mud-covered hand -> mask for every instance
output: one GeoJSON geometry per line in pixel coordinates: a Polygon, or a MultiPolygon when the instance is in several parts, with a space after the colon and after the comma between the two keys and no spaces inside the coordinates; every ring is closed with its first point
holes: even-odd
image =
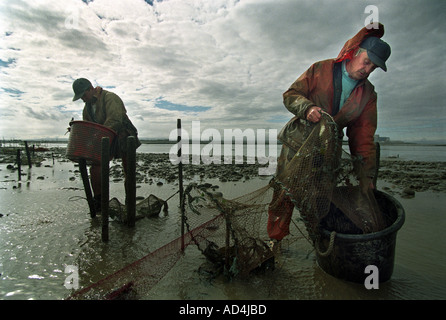
{"type": "Polygon", "coordinates": [[[314,123],[320,122],[322,114],[321,113],[321,108],[316,106],[312,106],[314,107],[309,108],[307,112],[306,113],[306,119],[311,122],[314,123]]]}

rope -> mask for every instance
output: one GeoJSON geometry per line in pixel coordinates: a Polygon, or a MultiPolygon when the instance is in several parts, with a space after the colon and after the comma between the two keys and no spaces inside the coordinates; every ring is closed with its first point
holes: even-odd
{"type": "Polygon", "coordinates": [[[177,191],[165,200],[164,202],[167,202],[169,200],[178,193],[179,193],[179,190],[177,191]]]}
{"type": "Polygon", "coordinates": [[[319,247],[319,242],[316,243],[315,248],[317,252],[320,256],[325,257],[331,254],[332,251],[334,246],[334,241],[336,234],[335,230],[334,232],[333,230],[330,235],[330,238],[329,245],[326,251],[324,252],[320,252],[319,247]]]}

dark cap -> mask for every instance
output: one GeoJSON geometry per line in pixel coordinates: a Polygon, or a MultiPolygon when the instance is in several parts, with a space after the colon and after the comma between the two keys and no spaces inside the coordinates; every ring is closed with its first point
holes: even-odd
{"type": "Polygon", "coordinates": [[[83,78],[79,78],[74,81],[72,87],[75,94],[73,98],[73,101],[75,101],[81,98],[88,89],[92,87],[92,86],[91,82],[87,79],[83,78]]]}
{"type": "Polygon", "coordinates": [[[362,41],[359,47],[366,49],[369,59],[376,65],[385,71],[388,71],[385,63],[389,57],[391,53],[391,49],[389,45],[385,42],[379,38],[375,37],[369,37],[362,41]]]}

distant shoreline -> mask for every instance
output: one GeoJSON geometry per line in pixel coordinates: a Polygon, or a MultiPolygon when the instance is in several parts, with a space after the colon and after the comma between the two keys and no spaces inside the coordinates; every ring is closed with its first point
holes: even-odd
{"type": "MultiPolygon", "coordinates": [[[[0,140],[0,147],[7,146],[13,144],[24,144],[25,141],[32,145],[33,144],[40,145],[38,144],[58,143],[62,144],[64,143],[68,143],[68,139],[30,139],[26,140],[18,139],[0,140]]],[[[394,141],[388,141],[384,142],[379,142],[380,145],[401,145],[434,146],[446,146],[446,143],[436,142],[416,142],[394,141]]],[[[146,139],[140,138],[141,144],[170,144],[172,145],[177,143],[177,141],[173,141],[166,139],[146,139]]],[[[213,141],[200,141],[200,144],[208,144],[213,141]]],[[[262,143],[267,146],[270,141],[266,141],[262,143]]],[[[344,140],[343,143],[344,145],[348,145],[348,141],[344,140]]],[[[282,143],[277,139],[277,145],[282,145],[282,143]]],[[[248,143],[245,140],[243,143],[244,144],[248,143]]],[[[222,140],[221,143],[225,143],[222,140]]]]}
{"type": "MultiPolygon", "coordinates": [[[[402,196],[413,197],[416,192],[430,191],[446,193],[446,162],[402,160],[397,158],[380,158],[378,177],[378,186],[389,192],[401,192],[402,196]],[[380,183],[386,181],[385,186],[380,183]]],[[[245,161],[241,164],[236,164],[232,160],[230,164],[203,164],[197,165],[191,164],[183,166],[183,176],[186,182],[198,176],[202,179],[217,179],[221,182],[247,181],[259,177],[267,180],[272,176],[259,176],[259,169],[266,166],[259,163],[249,164],[245,161]]],[[[178,166],[172,163],[168,153],[140,153],[136,152],[137,160],[138,183],[157,183],[161,181],[172,183],[178,179],[178,166]]],[[[45,160],[58,159],[66,162],[65,148],[53,147],[36,154],[32,160],[35,167],[40,167],[45,160]]],[[[8,176],[17,169],[16,162],[16,148],[1,148],[0,153],[0,164],[5,166],[6,172],[1,174],[8,176]]],[[[113,165],[110,169],[110,173],[113,179],[123,179],[123,174],[120,166],[113,165]]],[[[27,166],[27,157],[23,156],[22,166],[27,166]]]]}

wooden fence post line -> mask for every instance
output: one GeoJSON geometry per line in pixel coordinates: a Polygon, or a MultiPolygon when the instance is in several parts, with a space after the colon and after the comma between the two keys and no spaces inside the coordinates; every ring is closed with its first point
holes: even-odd
{"type": "Polygon", "coordinates": [[[102,241],[106,243],[109,239],[109,211],[108,213],[109,205],[109,161],[110,157],[109,138],[107,137],[103,137],[101,143],[102,141],[101,150],[101,203],[102,225],[102,241]]]}
{"type": "Polygon", "coordinates": [[[130,135],[127,139],[127,175],[125,180],[126,198],[126,204],[128,220],[128,227],[135,227],[136,209],[136,138],[130,135]]]}
{"type": "Polygon", "coordinates": [[[377,187],[377,181],[379,172],[380,162],[380,146],[379,142],[377,142],[375,143],[376,149],[376,160],[375,175],[373,181],[373,185],[376,191],[377,187]]]}
{"type": "Polygon", "coordinates": [[[178,151],[177,156],[178,154],[179,162],[179,193],[180,201],[181,223],[181,249],[183,252],[185,248],[184,239],[184,235],[185,217],[184,206],[183,183],[183,179],[182,156],[182,146],[181,123],[181,119],[177,119],[177,133],[178,151]]]}
{"type": "Polygon", "coordinates": [[[229,275],[230,265],[230,231],[231,227],[230,218],[230,213],[228,212],[227,211],[224,215],[226,224],[225,225],[226,227],[225,232],[226,230],[225,241],[225,272],[228,272],[229,275]]]}
{"type": "Polygon", "coordinates": [[[28,142],[26,141],[24,141],[25,147],[28,163],[29,168],[32,168],[32,163],[31,159],[30,152],[28,145],[28,142]]]}
{"type": "Polygon", "coordinates": [[[96,215],[96,211],[94,206],[94,202],[91,189],[90,184],[88,177],[88,174],[86,164],[86,159],[82,158],[80,159],[79,160],[79,170],[80,170],[83,183],[85,192],[86,194],[88,205],[89,205],[90,213],[91,218],[94,218],[96,215]]]}
{"type": "Polygon", "coordinates": [[[16,162],[17,160],[18,172],[18,181],[21,181],[21,150],[19,149],[17,149],[17,158],[16,162]]]}

